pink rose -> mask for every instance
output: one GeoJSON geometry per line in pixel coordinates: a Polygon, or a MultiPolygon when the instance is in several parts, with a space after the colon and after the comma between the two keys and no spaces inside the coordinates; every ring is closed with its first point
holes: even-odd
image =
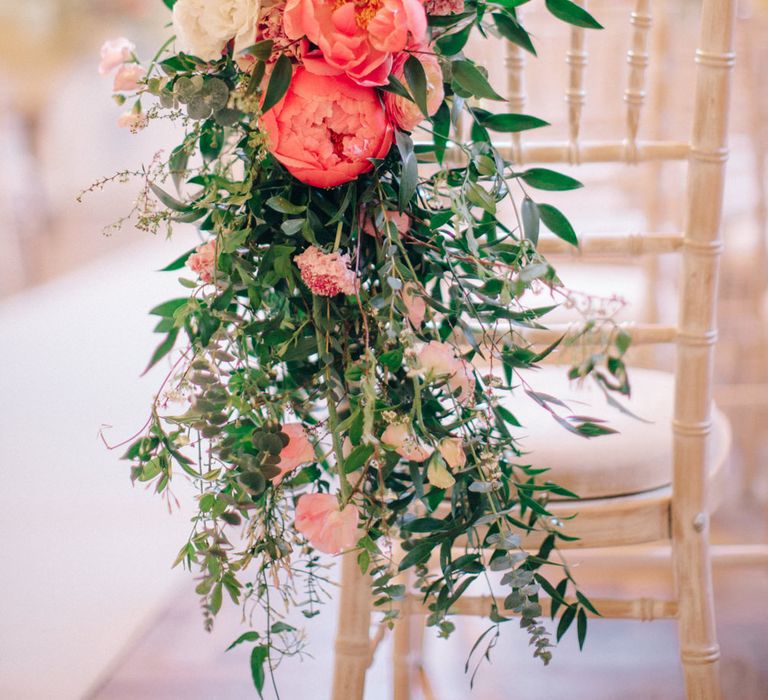
{"type": "Polygon", "coordinates": [[[146,114],[142,112],[131,111],[125,113],[119,117],[117,123],[119,127],[128,129],[133,133],[137,133],[148,126],[149,120],[146,114]]]}
{"type": "Polygon", "coordinates": [[[284,98],[261,118],[261,124],[268,136],[270,151],[297,179],[312,186],[328,188],[350,181],[374,167],[369,159],[385,157],[392,143],[393,131],[386,118],[382,104],[374,89],[359,86],[343,76],[315,76],[300,66],[295,71],[292,81],[284,98]]]}
{"type": "Polygon", "coordinates": [[[135,50],[135,45],[126,38],[120,36],[120,38],[109,40],[104,43],[101,49],[101,61],[99,67],[99,73],[104,75],[131,59],[132,55],[135,50]]]}
{"type": "Polygon", "coordinates": [[[441,455],[447,464],[452,469],[462,469],[466,464],[466,454],[464,450],[462,439],[457,437],[450,437],[442,439],[439,444],[438,449],[441,455]]]}
{"type": "Polygon", "coordinates": [[[208,284],[213,281],[216,265],[217,256],[215,239],[211,239],[197,248],[195,252],[187,259],[186,266],[192,271],[197,274],[204,283],[208,284]]]}
{"type": "Polygon", "coordinates": [[[414,433],[410,425],[406,423],[392,423],[386,428],[381,437],[381,442],[387,446],[393,448],[401,456],[410,461],[422,463],[428,459],[434,451],[432,447],[421,442],[414,433]]]}
{"type": "MultiPolygon", "coordinates": [[[[427,108],[430,116],[434,115],[438,110],[444,99],[443,74],[436,56],[426,47],[414,48],[414,55],[421,63],[424,69],[427,80],[427,108]]],[[[401,96],[387,92],[384,97],[386,109],[390,117],[399,128],[405,131],[413,131],[425,118],[416,103],[401,96]]],[[[404,65],[410,54],[404,52],[396,56],[393,67],[393,75],[405,84],[404,65]]]]}
{"type": "MultiPolygon", "coordinates": [[[[399,233],[407,233],[410,229],[410,218],[408,214],[384,209],[382,219],[382,227],[384,222],[393,224],[399,233]]],[[[373,211],[371,217],[367,218],[363,226],[363,231],[371,236],[378,237],[379,233],[379,229],[374,221],[378,218],[379,211],[373,211]]]]}
{"type": "Polygon", "coordinates": [[[359,513],[357,507],[350,503],[341,511],[336,496],[325,494],[304,494],[299,498],[296,508],[295,526],[297,531],[303,535],[315,549],[324,553],[334,555],[338,554],[343,550],[354,546],[357,540],[357,531],[359,519],[359,513]]]}
{"type": "Polygon", "coordinates": [[[359,85],[374,86],[387,84],[392,65],[392,54],[402,51],[410,42],[421,43],[426,35],[427,26],[425,12],[420,0],[359,0],[353,3],[340,0],[288,0],[284,14],[285,32],[290,39],[297,39],[306,36],[318,49],[305,55],[305,65],[312,71],[318,70],[327,76],[329,70],[335,73],[345,73],[359,85]],[[321,65],[314,66],[316,59],[322,59],[321,65]]]}
{"type": "Polygon", "coordinates": [[[424,320],[426,312],[427,305],[424,299],[420,294],[421,290],[420,286],[412,282],[408,282],[403,286],[402,299],[407,311],[407,317],[412,326],[416,329],[420,328],[424,320]]]}
{"type": "Polygon", "coordinates": [[[280,483],[286,474],[304,464],[314,462],[316,457],[314,447],[310,441],[302,424],[298,423],[291,423],[284,425],[281,432],[288,436],[290,442],[280,451],[280,461],[277,466],[282,471],[272,479],[272,483],[276,485],[280,483]]]}
{"type": "Polygon", "coordinates": [[[457,393],[457,400],[462,403],[469,401],[474,394],[475,382],[474,375],[469,364],[464,360],[457,357],[455,350],[450,344],[437,341],[431,341],[422,347],[417,356],[418,367],[425,373],[428,379],[447,377],[447,385],[453,395],[457,393]]]}
{"type": "Polygon", "coordinates": [[[342,293],[348,295],[357,294],[359,284],[354,272],[349,266],[350,260],[347,254],[334,253],[326,254],[314,246],[310,246],[301,254],[293,258],[300,271],[302,279],[313,294],[326,297],[332,297],[342,293]]]}
{"type": "Polygon", "coordinates": [[[139,87],[139,82],[144,79],[146,75],[146,71],[141,65],[134,63],[129,63],[121,66],[116,74],[113,87],[113,92],[131,92],[136,91],[139,87]]]}

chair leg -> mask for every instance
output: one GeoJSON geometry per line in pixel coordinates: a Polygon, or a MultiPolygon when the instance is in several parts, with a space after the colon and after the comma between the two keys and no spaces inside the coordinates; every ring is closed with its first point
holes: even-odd
{"type": "MultiPolygon", "coordinates": [[[[423,640],[425,624],[424,616],[420,613],[410,610],[406,601],[403,606],[400,619],[395,623],[393,634],[393,700],[411,700],[413,688],[418,684],[422,665],[423,640]]],[[[406,575],[399,581],[405,585],[408,591],[410,587],[410,577],[406,575]]]]}
{"type": "Polygon", "coordinates": [[[707,518],[703,514],[696,517],[692,523],[675,522],[674,561],[679,609],[678,620],[681,659],[685,678],[686,696],[689,700],[721,700],[719,669],[720,651],[716,635],[711,567],[707,518]]]}
{"type": "Polygon", "coordinates": [[[355,551],[342,555],[341,570],[341,595],[335,649],[335,660],[333,681],[332,700],[363,700],[364,696],[366,672],[370,664],[371,656],[370,624],[371,616],[371,597],[370,588],[358,565],[355,551]]]}

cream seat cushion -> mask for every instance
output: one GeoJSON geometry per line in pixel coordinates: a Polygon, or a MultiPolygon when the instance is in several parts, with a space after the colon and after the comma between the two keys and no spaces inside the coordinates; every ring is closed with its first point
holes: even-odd
{"type": "MultiPolygon", "coordinates": [[[[587,416],[607,421],[607,425],[619,433],[591,438],[585,438],[570,432],[557,423],[547,411],[530,398],[517,380],[512,383],[516,388],[502,404],[515,415],[522,426],[515,435],[524,454],[518,462],[551,470],[541,475],[540,480],[549,480],[574,492],[582,499],[588,499],[635,494],[671,485],[672,478],[672,434],[671,425],[673,406],[674,378],[672,374],[655,370],[631,369],[629,375],[632,388],[632,399],[613,395],[641,421],[609,405],[604,394],[592,379],[577,383],[568,381],[566,366],[550,365],[537,370],[527,370],[521,376],[533,391],[549,394],[565,402],[570,410],[554,406],[561,416],[574,415],[587,416]]],[[[711,452],[719,461],[728,440],[728,423],[717,409],[714,415],[713,448],[711,452]]]]}

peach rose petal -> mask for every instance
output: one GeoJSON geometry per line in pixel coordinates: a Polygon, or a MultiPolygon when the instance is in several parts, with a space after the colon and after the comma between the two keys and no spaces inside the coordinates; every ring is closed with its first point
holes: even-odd
{"type": "Polygon", "coordinates": [[[280,470],[280,474],[272,478],[273,485],[278,485],[286,475],[301,466],[315,461],[315,450],[307,435],[302,423],[290,423],[283,426],[281,432],[287,435],[289,439],[288,444],[280,451],[280,462],[276,465],[280,470]]]}
{"type": "Polygon", "coordinates": [[[310,543],[315,549],[326,554],[335,555],[355,545],[358,535],[359,511],[355,505],[349,504],[341,511],[336,496],[328,494],[304,494],[298,499],[295,516],[295,527],[310,543]]]}

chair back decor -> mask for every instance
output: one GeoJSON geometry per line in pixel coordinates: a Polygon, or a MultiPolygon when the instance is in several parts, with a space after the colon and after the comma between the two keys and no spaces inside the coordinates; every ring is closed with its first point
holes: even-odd
{"type": "MultiPolygon", "coordinates": [[[[474,0],[375,0],[351,3],[314,0],[162,0],[171,12],[173,34],[150,61],[140,61],[133,42],[121,37],[104,44],[100,70],[113,75],[115,100],[126,108],[119,125],[138,133],[160,118],[179,125],[181,143],[138,173],[122,172],[93,186],[138,176],[142,188],[130,220],[141,230],[187,235],[176,229],[194,223],[201,239],[163,271],[180,276],[180,295],[151,309],[162,339],[146,370],[165,375],[145,427],[124,445],[134,481],[151,487],[172,506],[178,495],[196,506],[189,535],[175,562],[195,573],[207,629],[227,602],[241,606],[252,624],[232,645],[250,645],[252,679],[260,695],[283,657],[301,654],[306,647],[299,620],[316,616],[331,592],[326,564],[341,554],[342,587],[333,698],[360,698],[373,647],[368,632],[372,606],[385,629],[420,609],[442,637],[454,630],[453,614],[483,609],[493,632],[477,642],[475,653],[489,652],[504,624],[519,617],[536,657],[548,664],[555,643],[570,627],[583,645],[589,616],[598,611],[566,567],[559,583],[546,572],[558,548],[577,545],[576,536],[610,542],[626,527],[590,517],[591,501],[582,501],[575,521],[559,514],[579,496],[530,463],[521,439],[526,433],[509,401],[523,399],[551,416],[551,441],[570,434],[591,445],[612,439],[612,426],[528,385],[527,374],[565,347],[573,350],[570,378],[590,379],[616,403],[631,393],[624,358],[630,347],[656,342],[677,344],[672,531],[677,552],[707,581],[705,486],[710,447],[712,351],[731,43],[732,2],[703,0],[692,141],[643,141],[641,128],[651,43],[652,1],[638,0],[632,13],[625,131],[615,140],[584,140],[589,41],[600,34],[599,6],[565,0],[542,1],[542,26],[569,28],[566,136],[563,141],[528,138],[549,131],[547,121],[526,113],[525,71],[538,51],[527,23],[528,2],[474,0]],[[578,237],[566,214],[582,183],[547,165],[671,160],[690,161],[688,217],[684,232],[578,237]],[[580,255],[682,253],[681,315],[677,325],[620,324],[604,304],[579,304],[548,261],[568,250],[580,255]],[[475,38],[490,47],[491,35],[502,39],[507,51],[507,99],[493,85],[494,69],[471,57],[475,38]],[[466,591],[492,571],[503,575],[492,596],[473,603],[466,591]],[[547,324],[547,316],[559,303],[582,310],[579,325],[547,324]],[[540,305],[543,290],[558,301],[540,305]]],[[[683,645],[693,687],[710,679],[699,672],[716,652],[711,610],[687,597],[695,623],[683,645]]],[[[635,539],[664,528],[665,500],[660,497],[643,509],[635,539]]]]}

